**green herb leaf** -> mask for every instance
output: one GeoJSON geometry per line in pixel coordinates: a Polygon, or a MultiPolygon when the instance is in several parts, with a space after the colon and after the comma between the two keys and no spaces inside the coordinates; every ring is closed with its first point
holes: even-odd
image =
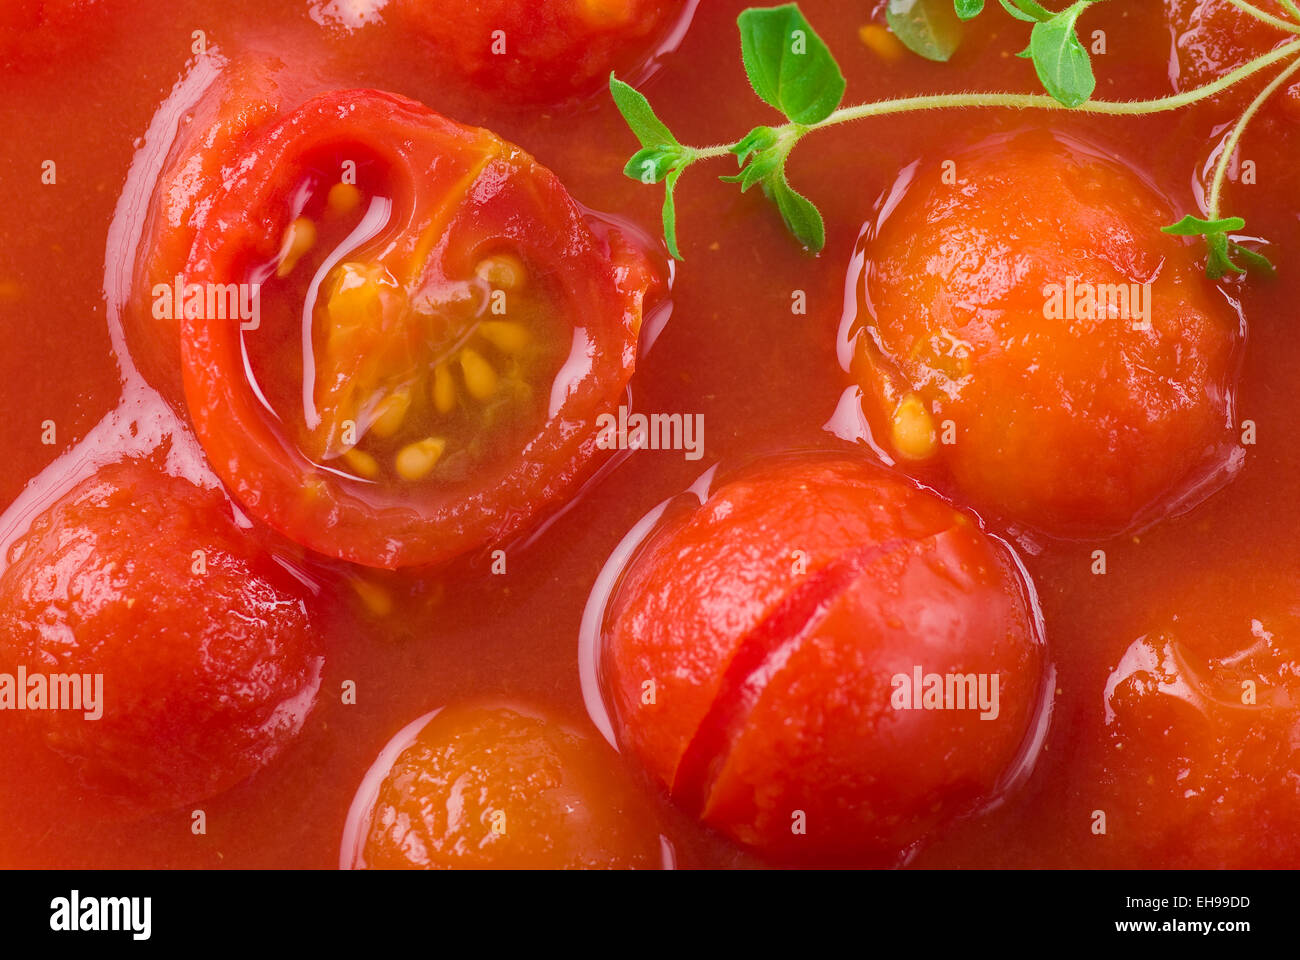
{"type": "Polygon", "coordinates": [[[979,15],[984,10],[984,0],[954,0],[954,9],[957,15],[961,20],[965,21],[973,19],[979,15]]]}
{"type": "Polygon", "coordinates": [[[962,38],[961,23],[952,5],[946,0],[890,0],[886,9],[886,20],[891,30],[906,47],[926,59],[938,62],[946,62],[959,46],[962,38]]]}
{"type": "Polygon", "coordinates": [[[1235,242],[1230,242],[1229,246],[1231,254],[1236,256],[1245,262],[1246,270],[1255,272],[1270,277],[1276,276],[1276,269],[1270,260],[1262,254],[1235,242]]]}
{"type": "Polygon", "coordinates": [[[1237,217],[1233,217],[1214,220],[1205,220],[1191,215],[1187,215],[1175,224],[1161,228],[1162,232],[1173,235],[1190,236],[1207,235],[1213,233],[1222,233],[1243,229],[1245,225],[1244,219],[1237,217]]]}
{"type": "Polygon", "coordinates": [[[664,233],[666,245],[670,255],[676,260],[680,261],[684,259],[681,255],[678,245],[676,230],[675,205],[674,192],[677,182],[684,168],[676,168],[667,174],[665,181],[665,197],[662,216],[664,233]]]}
{"type": "Polygon", "coordinates": [[[825,245],[825,228],[821,214],[809,200],[791,188],[782,169],[780,175],[763,181],[764,192],[776,203],[787,227],[806,249],[815,253],[821,251],[825,245]]]}
{"type": "Polygon", "coordinates": [[[672,169],[685,166],[686,154],[683,148],[666,146],[646,147],[634,154],[625,167],[624,174],[647,185],[662,182],[672,169]]]}
{"type": "Polygon", "coordinates": [[[771,127],[761,126],[754,129],[731,148],[731,152],[737,156],[740,164],[743,165],[752,153],[766,151],[777,143],[777,134],[771,127]]]}
{"type": "Polygon", "coordinates": [[[1251,271],[1269,276],[1276,275],[1276,269],[1266,256],[1228,238],[1228,232],[1244,229],[1245,223],[1244,218],[1232,217],[1208,220],[1188,215],[1175,224],[1161,228],[1164,233],[1181,236],[1204,236],[1208,250],[1206,273],[1212,279],[1218,279],[1230,272],[1239,274],[1251,271]],[[1245,262],[1244,268],[1234,260],[1234,256],[1245,262]]]}
{"type": "Polygon", "coordinates": [[[1033,0],[999,0],[1004,9],[1012,16],[1017,19],[1032,23],[1050,20],[1054,14],[1033,0]]]}
{"type": "Polygon", "coordinates": [[[626,83],[617,79],[611,71],[610,80],[610,88],[611,94],[622,116],[643,147],[654,147],[668,145],[680,146],[678,141],[667,127],[659,119],[645,96],[626,83]]]}
{"type": "Polygon", "coordinates": [[[1029,49],[1039,78],[1048,93],[1067,107],[1076,107],[1087,101],[1095,90],[1096,82],[1088,53],[1076,35],[1075,26],[1078,18],[1087,5],[1087,0],[1078,0],[1074,5],[1044,21],[1037,22],[1032,30],[1029,49]]]}
{"type": "Polygon", "coordinates": [[[795,3],[767,9],[751,8],[741,13],[738,20],[741,36],[743,62],[751,84],[760,98],[783,113],[793,122],[805,125],[815,124],[825,119],[838,107],[845,90],[846,82],[830,51],[805,19],[795,3]]]}

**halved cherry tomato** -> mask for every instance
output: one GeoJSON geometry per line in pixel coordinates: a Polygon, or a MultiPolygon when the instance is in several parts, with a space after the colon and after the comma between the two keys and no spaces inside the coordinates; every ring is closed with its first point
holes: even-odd
{"type": "Polygon", "coordinates": [[[982,532],[972,518],[906,480],[867,463],[812,459],[772,464],[719,488],[699,509],[669,522],[634,561],[611,611],[603,661],[621,740],[680,805],[736,840],[784,859],[823,862],[866,857],[887,864],[949,820],[998,797],[1014,777],[1042,698],[1043,650],[1027,588],[1009,551],[982,532]],[[933,700],[932,678],[944,692],[933,700]]]}
{"type": "Polygon", "coordinates": [[[955,159],[955,184],[947,183],[938,161],[921,172],[866,245],[868,269],[861,296],[854,366],[874,433],[900,462],[977,509],[1055,536],[1102,537],[1144,524],[1214,488],[1229,460],[1231,408],[1239,320],[1201,271],[1201,249],[1160,231],[1177,218],[1163,199],[1129,170],[1082,145],[1035,129],[989,141],[955,159]]]}
{"type": "Polygon", "coordinates": [[[405,98],[375,90],[325,93],[247,138],[197,233],[184,278],[197,292],[225,291],[224,305],[187,307],[182,323],[184,389],[195,429],[218,474],[253,514],[305,546],[334,557],[387,568],[438,562],[513,533],[573,488],[596,454],[596,417],[616,405],[633,370],[644,295],[658,283],[649,263],[619,232],[594,228],[555,177],[523,151],[487,131],[458,125],[405,98]],[[235,284],[244,284],[244,319],[236,315],[235,284]],[[253,288],[260,294],[256,318],[251,310],[253,288]]]}
{"type": "Polygon", "coordinates": [[[449,66],[480,88],[491,89],[515,102],[554,102],[590,94],[603,87],[612,70],[623,76],[635,73],[689,9],[687,0],[535,0],[526,4],[508,0],[452,0],[399,0],[397,10],[432,48],[434,68],[449,66]]]}
{"type": "Polygon", "coordinates": [[[441,710],[424,724],[383,774],[374,802],[367,814],[354,866],[376,869],[475,869],[654,868],[662,865],[659,833],[653,816],[605,743],[528,706],[492,703],[455,706],[441,710]]]}
{"type": "Polygon", "coordinates": [[[68,761],[57,779],[95,797],[115,813],[149,813],[201,800],[237,784],[270,763],[298,733],[313,705],[322,666],[319,642],[308,615],[307,591],[236,527],[228,500],[219,492],[167,474],[148,461],[129,461],[102,468],[47,508],[9,549],[0,584],[0,672],[15,678],[19,669],[46,678],[47,708],[15,712],[12,701],[1,714],[7,737],[21,721],[36,739],[68,761]],[[78,677],[83,709],[50,709],[50,676],[78,677]]]}

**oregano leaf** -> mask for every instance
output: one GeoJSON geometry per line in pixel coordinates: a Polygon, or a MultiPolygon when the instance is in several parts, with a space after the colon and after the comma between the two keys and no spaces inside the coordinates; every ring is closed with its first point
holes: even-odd
{"type": "Polygon", "coordinates": [[[1039,79],[1049,94],[1067,107],[1077,107],[1087,101],[1095,90],[1096,82],[1089,55],[1078,38],[1075,29],[1076,21],[1087,4],[1087,0],[1081,0],[1048,20],[1036,23],[1032,29],[1029,48],[1039,79]]]}
{"type": "Polygon", "coordinates": [[[643,148],[667,145],[680,146],[679,142],[667,127],[656,115],[647,98],[628,84],[616,78],[615,74],[611,72],[610,79],[610,91],[615,103],[628,126],[640,142],[643,148]]]}
{"type": "Polygon", "coordinates": [[[959,46],[962,38],[961,22],[949,0],[889,0],[886,9],[886,20],[891,30],[906,47],[926,59],[938,62],[947,62],[959,46]]]}
{"type": "Polygon", "coordinates": [[[833,56],[794,3],[773,8],[750,8],[741,13],[738,19],[742,44],[742,56],[746,72],[757,95],[796,123],[806,125],[816,124],[825,119],[839,106],[845,90],[846,82],[833,56]]]}

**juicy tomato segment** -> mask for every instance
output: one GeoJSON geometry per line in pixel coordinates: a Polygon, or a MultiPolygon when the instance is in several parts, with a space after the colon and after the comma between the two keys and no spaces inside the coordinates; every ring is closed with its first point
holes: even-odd
{"type": "Polygon", "coordinates": [[[616,232],[599,238],[554,176],[521,150],[484,131],[457,125],[406,99],[374,91],[343,91],[317,97],[268,127],[245,149],[240,166],[216,200],[191,255],[186,279],[193,284],[256,284],[262,313],[254,322],[186,316],[182,349],[186,395],[198,434],[219,473],[252,511],[305,546],[345,559],[387,567],[435,562],[508,534],[577,481],[595,450],[595,418],[616,402],[632,372],[644,294],[657,282],[647,260],[616,232]]]}

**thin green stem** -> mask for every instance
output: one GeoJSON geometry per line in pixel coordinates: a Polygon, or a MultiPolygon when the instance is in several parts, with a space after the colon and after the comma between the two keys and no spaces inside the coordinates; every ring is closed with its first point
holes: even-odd
{"type": "MultiPolygon", "coordinates": [[[[995,107],[1021,109],[1069,110],[1073,112],[1108,115],[1137,116],[1175,110],[1214,96],[1256,73],[1285,60],[1300,52],[1300,38],[1254,59],[1208,84],[1170,96],[1141,101],[1114,101],[1090,100],[1077,107],[1068,107],[1046,94],[980,93],[927,95],[867,103],[838,109],[822,121],[799,130],[799,137],[809,131],[871,117],[938,109],[995,107]]],[[[729,155],[735,143],[692,149],[692,162],[729,155]]],[[[778,135],[784,135],[799,125],[788,124],[774,128],[778,135]]],[[[1289,76],[1300,62],[1299,58],[1283,77],[1289,76]]]]}
{"type": "Polygon", "coordinates": [[[1234,154],[1247,126],[1266,101],[1293,75],[1300,70],[1300,58],[1284,70],[1262,90],[1242,114],[1225,143],[1214,174],[1208,199],[1208,215],[1211,220],[1219,218],[1220,199],[1231,159],[1234,154]]]}
{"type": "MultiPolygon", "coordinates": [[[[1227,0],[1230,4],[1257,19],[1290,33],[1300,34],[1300,24],[1276,17],[1253,5],[1243,0],[1227,0]]],[[[1294,10],[1294,3],[1289,0],[1283,0],[1291,5],[1294,10]]]]}
{"type": "Polygon", "coordinates": [[[1296,5],[1295,0],[1279,0],[1282,6],[1296,21],[1300,22],[1300,6],[1296,5]]]}

